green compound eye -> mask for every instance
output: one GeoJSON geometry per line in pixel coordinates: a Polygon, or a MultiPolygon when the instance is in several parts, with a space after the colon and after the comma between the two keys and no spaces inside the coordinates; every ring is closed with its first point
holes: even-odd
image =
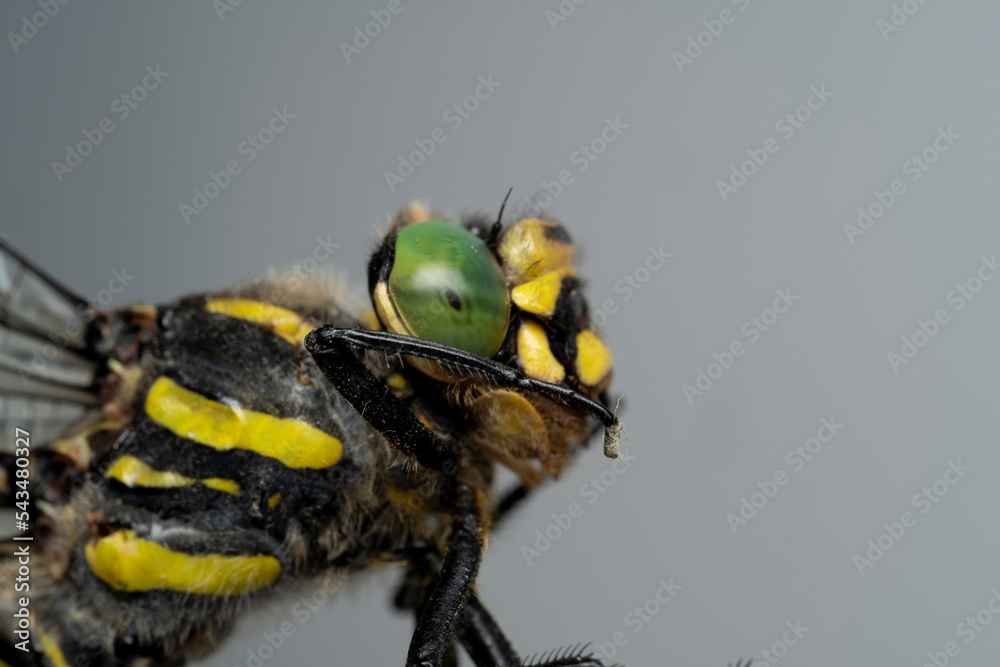
{"type": "Polygon", "coordinates": [[[510,310],[509,292],[497,261],[481,239],[462,227],[441,221],[425,221],[402,227],[396,239],[394,263],[388,281],[388,290],[392,303],[409,332],[401,332],[489,357],[496,353],[503,341],[508,327],[510,310]]]}

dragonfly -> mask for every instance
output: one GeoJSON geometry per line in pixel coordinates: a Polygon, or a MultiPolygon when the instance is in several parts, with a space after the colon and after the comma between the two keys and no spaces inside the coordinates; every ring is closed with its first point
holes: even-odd
{"type": "MultiPolygon", "coordinates": [[[[612,354],[592,323],[576,265],[576,248],[564,224],[547,217],[470,216],[458,219],[415,202],[400,210],[369,259],[366,304],[336,284],[317,279],[256,279],[222,291],[189,295],[168,303],[101,309],[85,301],[5,243],[0,246],[0,498],[15,511],[17,534],[5,548],[0,614],[15,621],[0,629],[0,661],[13,666],[177,666],[215,646],[247,604],[282,585],[334,573],[346,576],[395,562],[405,569],[394,603],[413,614],[415,627],[404,665],[456,665],[459,646],[478,667],[526,664],[484,604],[474,585],[488,535],[543,482],[558,478],[602,429],[604,455],[617,458],[622,427],[611,401],[612,354]],[[498,489],[498,471],[514,472],[514,488],[498,489]]],[[[540,667],[604,666],[584,645],[544,653],[530,664],[540,667]]]]}

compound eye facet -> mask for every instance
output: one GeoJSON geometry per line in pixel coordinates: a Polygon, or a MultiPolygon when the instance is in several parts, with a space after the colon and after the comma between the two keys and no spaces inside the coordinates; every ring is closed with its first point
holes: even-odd
{"type": "Polygon", "coordinates": [[[509,322],[510,310],[510,295],[498,262],[482,240],[471,232],[457,225],[441,221],[427,221],[407,225],[399,231],[396,240],[393,266],[388,279],[388,295],[406,331],[397,331],[489,357],[495,354],[503,342],[509,322]]]}

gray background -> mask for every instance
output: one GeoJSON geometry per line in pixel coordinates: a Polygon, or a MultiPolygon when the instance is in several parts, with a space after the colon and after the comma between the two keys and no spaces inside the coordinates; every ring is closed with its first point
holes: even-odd
{"type": "MultiPolygon", "coordinates": [[[[410,2],[348,63],[340,47],[389,3],[244,2],[221,17],[211,3],[68,3],[24,45],[1,45],[0,229],[10,242],[86,297],[96,298],[122,266],[134,277],[111,306],[214,288],[312,256],[319,235],[341,244],[328,266],[362,287],[365,261],[388,214],[415,197],[459,211],[496,209],[509,186],[518,205],[567,168],[575,179],[550,206],[578,242],[592,305],[611,299],[617,308],[601,329],[616,355],[615,389],[625,395],[626,448],[636,461],[591,505],[580,487],[610,467],[595,446],[563,480],[544,489],[492,542],[479,579],[483,596],[524,654],[580,641],[608,642],[621,630],[627,642],[613,658],[629,665],[721,665],[780,642],[788,621],[809,628],[779,663],[804,667],[922,665],[951,640],[961,649],[950,665],[994,665],[1000,646],[1000,620],[965,640],[958,625],[984,607],[1000,582],[996,432],[1000,282],[990,282],[959,311],[947,296],[1000,248],[996,214],[1000,5],[986,1],[929,1],[886,37],[877,22],[891,20],[893,2],[692,1],[663,3],[586,2],[553,28],[545,14],[559,3],[410,2]],[[231,159],[241,159],[242,173],[188,225],[177,209],[231,159]],[[715,184],[771,136],[781,148],[724,203],[715,184]],[[116,129],[60,183],[51,165],[106,116],[116,129]],[[448,140],[392,192],[383,174],[439,126],[448,140]],[[941,307],[951,319],[897,374],[886,357],[941,307]],[[907,192],[852,245],[843,227],[898,178],[907,192]],[[747,350],[692,406],[681,389],[738,339],[747,350]],[[296,117],[251,164],[237,153],[239,142],[266,125],[275,106],[296,117]],[[585,512],[529,567],[521,550],[575,501],[585,512]],[[908,510],[917,522],[862,576],[853,560],[908,510]],[[726,518],[780,469],[789,480],[735,535],[726,518]],[[614,286],[660,245],[673,256],[627,302],[614,286]],[[787,287],[800,298],[754,343],[740,329],[787,287]],[[970,469],[925,515],[910,500],[958,459],[970,469]],[[122,121],[110,106],[157,64],[170,75],[122,121]],[[939,126],[961,136],[915,183],[903,171],[905,161],[933,144],[939,126]],[[583,173],[571,162],[575,150],[598,136],[607,117],[629,126],[583,173]],[[785,455],[812,436],[825,416],[845,427],[798,472],[785,455]],[[501,86],[456,130],[442,116],[490,74],[501,86]],[[727,8],[735,19],[681,72],[673,56],[727,8]],[[626,616],[670,578],[684,588],[637,632],[626,616]],[[812,85],[834,93],[787,141],[774,124],[806,102],[812,85]]],[[[234,635],[204,665],[245,665],[262,636],[290,620],[297,631],[265,664],[402,664],[412,621],[388,611],[392,572],[371,578],[302,623],[290,613],[293,592],[241,620],[234,635]]],[[[20,0],[0,8],[0,29],[6,36],[39,6],[20,0]]]]}

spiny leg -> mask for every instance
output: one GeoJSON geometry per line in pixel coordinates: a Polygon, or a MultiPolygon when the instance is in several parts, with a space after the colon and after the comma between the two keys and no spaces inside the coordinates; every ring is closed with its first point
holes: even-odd
{"type": "Polygon", "coordinates": [[[458,483],[455,490],[455,514],[448,546],[437,581],[434,585],[419,615],[416,628],[411,642],[407,660],[407,666],[438,665],[451,644],[459,616],[475,581],[482,555],[484,545],[480,525],[481,521],[474,490],[466,485],[458,483]]]}
{"type": "MultiPolygon", "coordinates": [[[[618,456],[618,436],[622,428],[615,415],[604,406],[568,388],[527,378],[515,369],[478,355],[455,348],[413,337],[379,331],[327,327],[313,330],[306,338],[306,346],[327,378],[348,398],[349,402],[400,450],[413,456],[429,468],[441,470],[446,460],[454,461],[458,454],[436,444],[437,440],[364,366],[353,353],[354,348],[383,351],[387,354],[404,354],[442,363],[470,374],[477,374],[496,386],[545,394],[565,401],[600,419],[605,426],[604,453],[613,458],[618,456]]],[[[522,484],[507,493],[493,513],[493,524],[499,521],[530,494],[530,489],[522,484]]]]}
{"type": "Polygon", "coordinates": [[[505,635],[480,599],[473,593],[469,598],[464,608],[456,634],[477,667],[522,667],[527,664],[533,667],[606,667],[605,663],[592,655],[585,644],[549,651],[539,656],[525,660],[519,658],[505,635]]]}
{"type": "MultiPolygon", "coordinates": [[[[605,427],[604,442],[605,455],[611,458],[618,457],[618,440],[622,428],[616,416],[605,406],[567,387],[528,378],[516,369],[489,358],[446,345],[410,336],[374,330],[348,329],[326,326],[311,332],[306,338],[305,345],[329,379],[330,374],[324,366],[337,363],[323,360],[331,357],[335,359],[350,356],[357,365],[363,367],[349,350],[356,348],[417,357],[442,364],[446,368],[472,376],[478,376],[496,387],[546,395],[571,405],[599,419],[605,427]]],[[[374,392],[373,386],[362,403],[367,404],[374,392]]],[[[348,400],[363,414],[362,410],[348,395],[348,400]]],[[[372,383],[380,384],[369,372],[372,383]]],[[[414,424],[420,423],[411,415],[414,424]]]]}
{"type": "MultiPolygon", "coordinates": [[[[325,376],[356,410],[398,450],[413,457],[426,468],[451,473],[457,469],[459,453],[445,445],[359,361],[353,349],[359,348],[420,357],[477,374],[497,386],[541,393],[565,401],[600,419],[605,426],[605,454],[617,457],[617,440],[621,427],[616,417],[604,406],[568,388],[528,379],[515,369],[481,356],[421,339],[378,331],[324,327],[310,333],[305,340],[306,347],[325,376]]],[[[455,515],[447,551],[436,582],[419,613],[406,664],[413,667],[439,667],[450,657],[457,626],[475,581],[483,551],[482,518],[473,489],[446,474],[455,515]]],[[[506,659],[515,655],[506,639],[487,647],[491,639],[478,634],[476,629],[499,632],[499,628],[481,605],[473,605],[469,612],[472,631],[467,636],[474,650],[511,650],[506,659]]],[[[538,667],[588,666],[603,667],[602,663],[581,655],[560,654],[555,659],[537,663],[538,667]]],[[[526,494],[516,492],[512,505],[526,494]]],[[[482,660],[493,659],[488,653],[482,653],[482,660]]]]}
{"type": "Polygon", "coordinates": [[[358,359],[349,343],[335,340],[317,344],[314,331],[307,340],[307,346],[324,375],[358,412],[398,450],[413,457],[426,468],[451,473],[445,475],[446,487],[454,514],[448,546],[438,577],[418,614],[417,625],[411,642],[406,664],[413,667],[441,666],[451,650],[459,615],[475,580],[482,554],[481,513],[473,489],[455,480],[458,456],[421,423],[407,407],[376,379],[358,359]]]}
{"type": "MultiPolygon", "coordinates": [[[[590,655],[585,645],[553,650],[525,661],[518,656],[510,641],[478,595],[473,590],[462,609],[454,638],[460,641],[476,667],[522,667],[527,664],[533,667],[605,667],[604,663],[590,655]]],[[[401,609],[421,609],[427,591],[441,566],[441,558],[433,546],[422,546],[407,551],[405,555],[409,561],[409,567],[395,599],[396,606],[401,609]]]]}
{"type": "MultiPolygon", "coordinates": [[[[515,665],[520,661],[510,642],[492,616],[483,605],[477,594],[473,590],[462,608],[455,634],[455,638],[462,643],[463,647],[477,667],[491,667],[515,665]]],[[[395,598],[396,608],[420,610],[430,587],[441,567],[441,557],[433,546],[425,546],[408,552],[407,556],[409,563],[406,574],[395,598]]]]}
{"type": "MultiPolygon", "coordinates": [[[[502,629],[474,591],[469,591],[465,602],[459,611],[458,622],[454,627],[454,638],[459,640],[474,663],[478,667],[521,667],[525,665],[532,667],[606,667],[604,663],[587,651],[587,644],[551,651],[526,662],[520,658],[502,629]]],[[[396,597],[396,605],[400,608],[415,608],[420,615],[429,606],[434,605],[430,597],[424,599],[425,593],[433,584],[428,583],[438,572],[445,573],[441,557],[430,546],[413,549],[408,555],[410,567],[396,597]]],[[[518,486],[508,497],[524,498],[518,486]]],[[[416,633],[411,648],[411,656],[418,637],[416,633]]],[[[504,509],[505,503],[500,502],[499,510],[504,509]]],[[[449,555],[453,551],[450,544],[449,555]]]]}
{"type": "Polygon", "coordinates": [[[520,661],[509,640],[477,595],[473,592],[464,606],[459,624],[456,629],[456,636],[477,667],[491,667],[517,665],[520,661]]]}
{"type": "Polygon", "coordinates": [[[330,336],[317,336],[323,330],[342,331],[334,328],[324,328],[310,333],[306,338],[306,346],[324,375],[366,421],[382,434],[397,450],[414,458],[425,467],[432,470],[453,472],[458,458],[457,452],[450,449],[425,427],[407,407],[359,361],[349,341],[330,336]]]}
{"type": "Polygon", "coordinates": [[[517,663],[512,667],[521,667],[525,666],[536,667],[623,667],[617,664],[609,666],[587,650],[587,645],[581,645],[553,651],[531,658],[526,662],[517,663]]]}

